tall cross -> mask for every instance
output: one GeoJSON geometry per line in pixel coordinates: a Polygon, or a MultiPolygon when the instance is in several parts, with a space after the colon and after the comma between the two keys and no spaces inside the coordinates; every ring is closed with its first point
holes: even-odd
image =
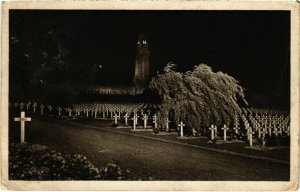
{"type": "Polygon", "coordinates": [[[249,129],[249,133],[248,131],[249,135],[249,144],[251,148],[253,144],[253,140],[252,135],[256,133],[254,132],[252,132],[252,128],[250,126],[249,129]]]}
{"type": "Polygon", "coordinates": [[[267,130],[266,129],[262,129],[262,133],[261,131],[263,138],[264,140],[265,138],[266,133],[267,135],[267,130]]]}
{"type": "Polygon", "coordinates": [[[35,110],[37,106],[37,105],[36,101],[33,105],[33,112],[35,113],[36,110],[35,110]]]}
{"type": "Polygon", "coordinates": [[[211,140],[214,140],[214,125],[210,125],[212,126],[208,129],[211,130],[211,140]]]}
{"type": "Polygon", "coordinates": [[[183,136],[183,127],[186,125],[182,123],[184,122],[180,121],[182,122],[177,126],[179,126],[181,131],[180,130],[181,136],[182,138],[183,136]]]}
{"type": "Polygon", "coordinates": [[[96,108],[94,111],[94,118],[97,118],[97,114],[98,110],[96,108]]]}
{"type": "Polygon", "coordinates": [[[148,127],[147,126],[147,123],[148,117],[145,113],[142,119],[144,120],[144,128],[148,127]]]}
{"type": "Polygon", "coordinates": [[[261,132],[262,128],[259,126],[258,125],[257,132],[258,132],[257,136],[260,140],[261,136],[261,132]]]}
{"type": "Polygon", "coordinates": [[[133,129],[135,130],[136,129],[137,119],[138,117],[136,112],[134,112],[134,115],[132,119],[133,119],[133,129]]]}
{"type": "Polygon", "coordinates": [[[224,132],[224,141],[226,141],[227,132],[228,128],[225,124],[223,128],[221,128],[224,132]]]}
{"type": "Polygon", "coordinates": [[[102,113],[102,117],[105,118],[105,110],[103,109],[102,113]]]}
{"type": "Polygon", "coordinates": [[[26,142],[25,141],[25,122],[27,121],[31,121],[31,118],[25,117],[25,112],[23,111],[22,110],[21,115],[19,118],[14,118],[14,121],[20,121],[21,137],[20,136],[21,142],[22,143],[26,142]]]}
{"type": "Polygon", "coordinates": [[[114,117],[114,124],[117,124],[117,121],[120,116],[116,115],[118,114],[116,112],[113,117],[114,117]]]}
{"type": "Polygon", "coordinates": [[[167,116],[165,120],[166,124],[166,130],[169,131],[169,122],[170,122],[167,116]]]}
{"type": "Polygon", "coordinates": [[[59,114],[57,115],[61,116],[61,114],[62,108],[60,107],[57,108],[59,114]]]}
{"type": "Polygon", "coordinates": [[[129,124],[126,122],[128,122],[128,118],[129,116],[127,114],[126,112],[124,117],[125,119],[125,125],[129,124]]]}

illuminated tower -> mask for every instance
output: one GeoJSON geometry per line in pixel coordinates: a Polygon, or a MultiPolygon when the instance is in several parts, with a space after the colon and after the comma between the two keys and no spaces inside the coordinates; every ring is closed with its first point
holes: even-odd
{"type": "Polygon", "coordinates": [[[147,39],[145,37],[143,34],[140,34],[137,43],[137,49],[135,67],[135,73],[133,81],[134,84],[139,87],[144,86],[147,82],[148,84],[150,70],[149,59],[150,53],[147,39]]]}

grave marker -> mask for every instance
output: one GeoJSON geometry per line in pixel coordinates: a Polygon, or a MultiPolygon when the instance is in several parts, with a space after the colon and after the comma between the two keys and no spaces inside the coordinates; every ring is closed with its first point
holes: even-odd
{"type": "Polygon", "coordinates": [[[71,108],[67,108],[66,111],[68,111],[69,115],[70,118],[72,115],[72,109],[71,108]]]}
{"type": "Polygon", "coordinates": [[[262,140],[263,144],[264,147],[266,143],[266,134],[268,133],[266,129],[262,129],[264,130],[261,132],[263,136],[262,140]]]}
{"type": "Polygon", "coordinates": [[[37,105],[36,101],[33,105],[33,111],[35,114],[37,105]]]}
{"type": "Polygon", "coordinates": [[[227,131],[228,129],[225,124],[223,128],[220,128],[223,130],[224,136],[224,141],[226,141],[227,131]]]}
{"type": "Polygon", "coordinates": [[[252,135],[256,133],[254,132],[252,132],[252,128],[250,126],[249,129],[249,144],[251,148],[253,144],[253,140],[252,135]]]}
{"type": "Polygon", "coordinates": [[[31,102],[28,102],[26,105],[26,109],[28,112],[29,107],[31,106],[31,102]]]}
{"type": "Polygon", "coordinates": [[[235,129],[235,134],[238,134],[238,132],[240,128],[236,126],[236,127],[233,128],[234,131],[235,129]]]}
{"type": "Polygon", "coordinates": [[[58,116],[62,116],[61,115],[62,108],[61,107],[57,107],[58,112],[58,116]]]}
{"type": "Polygon", "coordinates": [[[144,128],[148,127],[147,126],[147,123],[148,117],[145,113],[142,119],[144,120],[144,128]]]}
{"type": "Polygon", "coordinates": [[[184,128],[185,124],[183,124],[182,120],[178,126],[180,127],[180,134],[182,138],[183,136],[183,126],[184,128]]]}
{"type": "Polygon", "coordinates": [[[125,124],[127,127],[128,123],[128,118],[129,116],[127,114],[126,112],[124,117],[125,119],[125,124]]]}
{"type": "Polygon", "coordinates": [[[25,117],[25,112],[23,111],[22,110],[21,115],[19,118],[14,118],[14,121],[20,121],[20,125],[21,133],[20,139],[21,143],[24,143],[25,141],[25,122],[27,121],[31,121],[31,118],[25,117]]]}
{"type": "Polygon", "coordinates": [[[214,140],[214,126],[213,123],[209,129],[210,131],[211,129],[211,140],[214,140]]]}
{"type": "Polygon", "coordinates": [[[169,122],[168,118],[169,117],[165,118],[166,127],[166,131],[169,131],[169,124],[170,120],[169,122]]]}
{"type": "Polygon", "coordinates": [[[53,109],[51,105],[48,105],[47,107],[50,113],[51,113],[52,109],[53,109]]]}
{"type": "Polygon", "coordinates": [[[94,118],[97,118],[97,114],[98,110],[94,110],[94,118]]]}
{"type": "Polygon", "coordinates": [[[24,107],[24,103],[22,103],[24,102],[20,103],[20,109],[21,111],[24,107]]]}
{"type": "Polygon", "coordinates": [[[290,127],[288,126],[286,130],[285,129],[285,133],[288,135],[286,136],[290,136],[290,127]]]}
{"type": "Polygon", "coordinates": [[[118,116],[116,112],[113,117],[114,117],[114,124],[117,124],[117,121],[120,116],[119,115],[118,116]]]}

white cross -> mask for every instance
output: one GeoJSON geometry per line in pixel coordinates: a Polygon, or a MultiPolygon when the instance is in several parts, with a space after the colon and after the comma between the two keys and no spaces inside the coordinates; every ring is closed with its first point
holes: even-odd
{"type": "Polygon", "coordinates": [[[278,136],[278,133],[281,133],[276,129],[272,132],[275,133],[276,136],[278,136]]]}
{"type": "Polygon", "coordinates": [[[124,117],[125,119],[125,125],[129,124],[126,122],[128,122],[128,118],[129,116],[127,114],[126,112],[124,117]]]}
{"type": "Polygon", "coordinates": [[[267,135],[267,130],[266,129],[262,129],[262,132],[261,132],[264,140],[266,133],[267,135]]]}
{"type": "Polygon", "coordinates": [[[133,125],[134,131],[136,129],[137,119],[138,117],[135,111],[134,114],[134,115],[132,119],[133,119],[133,125]]]}
{"type": "Polygon", "coordinates": [[[249,129],[249,133],[248,131],[249,135],[249,144],[251,148],[253,144],[253,142],[252,134],[255,134],[255,132],[252,132],[252,128],[250,126],[249,129]]]}
{"type": "Polygon", "coordinates": [[[80,116],[80,110],[78,109],[75,111],[77,112],[77,116],[80,116]]]}
{"type": "Polygon", "coordinates": [[[145,113],[142,119],[144,120],[144,128],[146,128],[147,124],[148,117],[145,113]]]}
{"type": "Polygon", "coordinates": [[[24,107],[24,103],[20,103],[20,109],[22,110],[24,107]]]}
{"type": "Polygon", "coordinates": [[[117,124],[117,119],[121,116],[116,115],[118,114],[116,112],[113,117],[114,117],[114,123],[117,124]]]}
{"type": "MultiPolygon", "coordinates": [[[[279,134],[282,134],[282,128],[284,127],[280,126],[279,127],[279,132],[278,130],[279,134]]],[[[275,124],[274,127],[275,130],[277,128],[275,124]]]]}
{"type": "Polygon", "coordinates": [[[29,118],[25,117],[25,112],[23,111],[22,110],[20,118],[14,118],[14,121],[20,121],[21,135],[21,143],[24,143],[25,141],[25,122],[27,121],[31,121],[31,118],[29,118]]]}
{"type": "Polygon", "coordinates": [[[61,116],[61,114],[62,108],[58,107],[57,109],[59,113],[58,115],[61,116]]]}
{"type": "Polygon", "coordinates": [[[262,137],[263,146],[265,146],[265,142],[266,142],[265,136],[267,132],[265,128],[264,130],[263,128],[262,133],[263,139],[262,137]]]}
{"type": "Polygon", "coordinates": [[[35,113],[37,105],[36,101],[33,105],[33,112],[35,113]]]}
{"type": "Polygon", "coordinates": [[[69,117],[71,117],[72,109],[68,108],[67,110],[69,113],[69,117]]]}
{"type": "Polygon", "coordinates": [[[287,135],[288,137],[290,134],[290,129],[288,125],[287,130],[285,130],[285,132],[287,135]]]}
{"type": "Polygon", "coordinates": [[[212,126],[208,129],[211,130],[211,140],[214,140],[214,125],[210,125],[212,126]]]}
{"type": "Polygon", "coordinates": [[[234,129],[236,134],[238,134],[238,130],[240,129],[237,125],[232,129],[234,129]]]}
{"type": "Polygon", "coordinates": [[[153,122],[154,123],[154,127],[157,128],[157,116],[158,115],[154,114],[153,119],[154,119],[153,122]]]}
{"type": "Polygon", "coordinates": [[[97,118],[97,114],[98,110],[95,110],[94,113],[94,118],[97,118]]]}
{"type": "Polygon", "coordinates": [[[89,115],[89,111],[88,110],[84,111],[86,112],[86,117],[90,116],[89,115]]]}
{"type": "Polygon", "coordinates": [[[28,110],[29,106],[30,108],[31,102],[28,102],[26,105],[26,110],[28,110]]]}
{"type": "Polygon", "coordinates": [[[169,131],[169,122],[171,121],[168,120],[168,116],[165,121],[166,123],[166,130],[169,131]]]}
{"type": "Polygon", "coordinates": [[[226,139],[227,133],[226,135],[228,128],[228,126],[227,128],[225,124],[223,128],[221,128],[224,132],[224,141],[226,141],[226,139]]]}
{"type": "Polygon", "coordinates": [[[49,105],[48,108],[51,113],[52,110],[52,106],[49,105]]]}
{"type": "Polygon", "coordinates": [[[249,131],[250,128],[248,124],[244,125],[247,126],[245,128],[247,131],[247,140],[249,140],[249,133],[250,129],[249,131]]]}
{"type": "Polygon", "coordinates": [[[263,129],[258,126],[257,129],[258,133],[258,137],[260,140],[261,136],[261,129],[263,129]]]}
{"type": "Polygon", "coordinates": [[[184,122],[180,121],[182,122],[177,126],[179,126],[181,131],[180,130],[181,136],[182,138],[183,136],[183,127],[186,125],[182,123],[184,122]]]}

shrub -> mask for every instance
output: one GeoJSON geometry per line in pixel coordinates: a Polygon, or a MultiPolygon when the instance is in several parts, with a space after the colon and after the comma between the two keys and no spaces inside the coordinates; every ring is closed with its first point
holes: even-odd
{"type": "Polygon", "coordinates": [[[135,179],[130,174],[129,170],[123,171],[118,165],[114,164],[108,164],[100,168],[95,167],[86,157],[79,154],[63,154],[44,146],[25,143],[23,144],[11,144],[9,151],[9,178],[12,180],[126,180],[135,179]]]}

